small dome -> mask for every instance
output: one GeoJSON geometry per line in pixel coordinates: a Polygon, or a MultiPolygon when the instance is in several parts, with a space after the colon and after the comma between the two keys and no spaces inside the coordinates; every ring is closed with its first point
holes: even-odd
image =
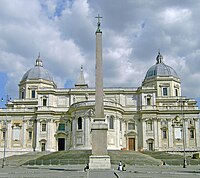
{"type": "Polygon", "coordinates": [[[157,62],[156,64],[149,68],[149,69],[146,74],[145,79],[146,80],[151,79],[158,76],[172,76],[178,78],[179,78],[175,70],[171,67],[165,64],[164,64],[163,60],[163,56],[162,56],[159,51],[157,58],[156,57],[157,62]]]}
{"type": "Polygon", "coordinates": [[[37,60],[36,58],[36,63],[34,67],[27,71],[22,78],[21,82],[22,81],[37,79],[41,79],[46,80],[52,82],[53,82],[53,79],[49,72],[45,69],[43,68],[42,59],[41,61],[40,56],[38,56],[37,60]]]}

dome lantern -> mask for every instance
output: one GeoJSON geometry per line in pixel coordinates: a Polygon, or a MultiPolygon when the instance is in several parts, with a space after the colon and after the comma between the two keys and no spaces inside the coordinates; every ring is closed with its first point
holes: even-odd
{"type": "Polygon", "coordinates": [[[43,67],[43,64],[41,58],[40,60],[40,55],[39,53],[37,60],[36,58],[36,62],[35,66],[39,66],[43,67]]]}

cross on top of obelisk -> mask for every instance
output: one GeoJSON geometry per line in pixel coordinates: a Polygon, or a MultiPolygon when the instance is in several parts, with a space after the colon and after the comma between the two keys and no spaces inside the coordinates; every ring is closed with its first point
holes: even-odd
{"type": "Polygon", "coordinates": [[[101,32],[100,27],[101,22],[100,24],[100,18],[102,18],[98,13],[98,16],[94,18],[98,18],[97,29],[96,33],[97,32],[101,32]]]}

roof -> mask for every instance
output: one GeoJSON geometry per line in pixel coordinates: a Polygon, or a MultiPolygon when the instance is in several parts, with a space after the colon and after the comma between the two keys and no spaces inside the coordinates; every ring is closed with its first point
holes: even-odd
{"type": "Polygon", "coordinates": [[[31,80],[36,79],[41,79],[53,82],[53,79],[49,72],[43,67],[42,60],[38,57],[36,60],[36,62],[35,66],[26,72],[23,76],[21,81],[31,80]]]}
{"type": "Polygon", "coordinates": [[[157,61],[157,63],[148,69],[147,74],[146,72],[145,80],[151,79],[159,76],[163,77],[162,76],[166,77],[171,76],[178,78],[179,78],[179,77],[176,72],[173,68],[167,65],[163,62],[163,58],[161,54],[159,53],[161,52],[159,52],[156,59],[157,61]]]}

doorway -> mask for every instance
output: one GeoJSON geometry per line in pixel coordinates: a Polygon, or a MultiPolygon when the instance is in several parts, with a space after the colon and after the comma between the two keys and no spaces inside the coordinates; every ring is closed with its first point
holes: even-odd
{"type": "Polygon", "coordinates": [[[45,151],[46,149],[46,143],[42,142],[44,143],[41,143],[41,151],[45,151]]]}
{"type": "Polygon", "coordinates": [[[135,138],[130,138],[128,139],[129,145],[129,150],[134,150],[135,152],[135,138]]]}
{"type": "Polygon", "coordinates": [[[58,138],[58,151],[66,150],[65,149],[65,138],[58,138]]]}
{"type": "Polygon", "coordinates": [[[153,151],[153,143],[151,142],[147,145],[149,145],[149,151],[153,151]]]}

